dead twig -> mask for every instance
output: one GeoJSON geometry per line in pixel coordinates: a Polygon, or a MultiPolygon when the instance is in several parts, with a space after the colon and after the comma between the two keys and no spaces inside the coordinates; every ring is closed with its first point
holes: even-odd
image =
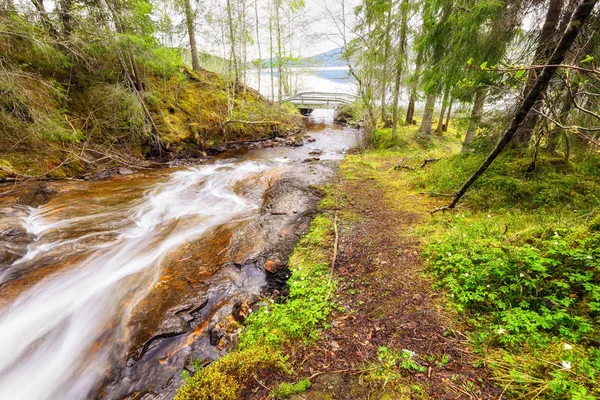
{"type": "Polygon", "coordinates": [[[435,162],[440,160],[440,158],[426,158],[421,165],[420,168],[424,168],[427,164],[435,162]]]}
{"type": "Polygon", "coordinates": [[[338,211],[336,210],[335,212],[333,226],[334,224],[334,229],[335,237],[334,241],[333,254],[331,264],[330,274],[328,283],[329,289],[327,296],[327,300],[330,296],[331,292],[331,287],[333,276],[338,249],[338,245],[339,237],[337,223],[338,215],[338,211]]]}
{"type": "Polygon", "coordinates": [[[455,195],[455,193],[441,193],[435,192],[429,191],[431,192],[419,192],[419,194],[423,195],[427,195],[433,197],[454,197],[455,195]]]}

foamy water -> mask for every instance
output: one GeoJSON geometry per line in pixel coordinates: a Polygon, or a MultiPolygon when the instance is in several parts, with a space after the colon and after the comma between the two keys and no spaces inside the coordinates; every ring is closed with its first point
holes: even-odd
{"type": "Polygon", "coordinates": [[[112,241],[95,245],[84,259],[67,270],[47,277],[25,291],[0,312],[0,399],[84,399],[99,377],[105,373],[111,353],[118,350],[124,327],[134,306],[146,295],[159,276],[161,259],[169,252],[187,241],[201,236],[212,228],[256,209],[257,205],[234,193],[235,184],[266,169],[266,165],[255,162],[245,162],[235,164],[218,164],[199,167],[173,173],[167,181],[146,192],[126,213],[97,210],[88,214],[57,220],[55,215],[62,210],[50,204],[29,211],[22,223],[34,240],[23,257],[13,263],[13,267],[32,262],[52,248],[85,240],[95,235],[115,234],[112,241]],[[99,231],[66,240],[44,241],[46,235],[84,223],[91,224],[107,218],[120,218],[123,229],[118,231],[99,231]]]}

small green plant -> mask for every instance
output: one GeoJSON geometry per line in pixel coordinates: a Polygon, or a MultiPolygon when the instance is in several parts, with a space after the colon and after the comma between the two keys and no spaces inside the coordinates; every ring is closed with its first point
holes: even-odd
{"type": "Polygon", "coordinates": [[[444,354],[441,359],[438,363],[438,367],[440,368],[444,368],[449,362],[450,361],[450,357],[446,354],[444,354]]]}
{"type": "Polygon", "coordinates": [[[307,391],[311,386],[311,382],[307,379],[303,379],[294,384],[283,382],[277,387],[270,392],[269,397],[275,399],[284,399],[289,397],[289,396],[307,391]]]}
{"type": "Polygon", "coordinates": [[[401,357],[401,367],[407,371],[411,372],[415,372],[422,373],[426,371],[426,369],[424,366],[420,365],[414,360],[415,354],[407,350],[402,350],[401,357]]]}

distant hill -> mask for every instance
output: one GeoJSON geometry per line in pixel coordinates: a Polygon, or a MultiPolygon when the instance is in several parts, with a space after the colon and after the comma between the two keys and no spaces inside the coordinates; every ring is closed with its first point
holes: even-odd
{"type": "Polygon", "coordinates": [[[328,51],[314,56],[305,58],[301,60],[301,65],[314,66],[331,67],[335,67],[348,66],[342,55],[342,48],[340,47],[328,51]]]}

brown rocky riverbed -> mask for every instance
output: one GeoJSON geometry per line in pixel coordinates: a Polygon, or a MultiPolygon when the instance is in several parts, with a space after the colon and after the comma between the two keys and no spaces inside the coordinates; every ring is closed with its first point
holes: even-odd
{"type": "Polygon", "coordinates": [[[180,373],[196,359],[214,359],[225,352],[237,333],[228,328],[228,318],[243,318],[263,296],[285,278],[285,263],[294,243],[307,228],[319,198],[317,186],[329,181],[345,151],[357,144],[358,132],[352,129],[328,127],[305,138],[303,146],[277,146],[229,151],[197,165],[117,175],[107,180],[33,183],[0,187],[0,385],[0,398],[79,398],[132,399],[171,398],[181,383],[180,373]]]}

